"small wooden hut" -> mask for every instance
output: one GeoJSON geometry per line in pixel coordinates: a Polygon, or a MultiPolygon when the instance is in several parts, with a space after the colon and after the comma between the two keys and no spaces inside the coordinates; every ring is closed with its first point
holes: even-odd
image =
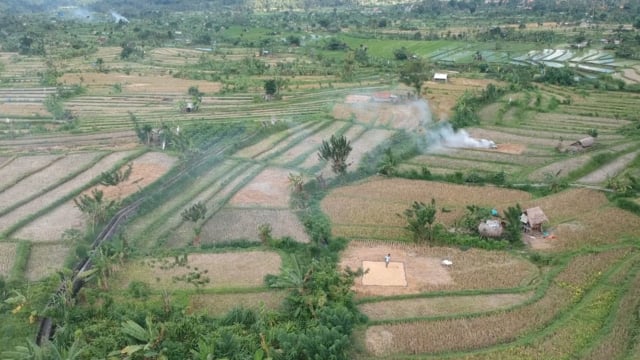
{"type": "Polygon", "coordinates": [[[549,221],[543,211],[540,207],[532,207],[534,208],[529,208],[525,210],[526,215],[528,220],[529,229],[533,231],[542,231],[542,224],[549,221]]]}

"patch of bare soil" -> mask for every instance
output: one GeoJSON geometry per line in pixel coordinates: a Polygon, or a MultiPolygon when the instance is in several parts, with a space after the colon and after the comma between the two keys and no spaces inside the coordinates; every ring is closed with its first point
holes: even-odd
{"type": "MultiPolygon", "coordinates": [[[[159,152],[148,152],[137,158],[132,161],[131,173],[127,181],[115,186],[109,186],[97,185],[97,189],[103,191],[105,198],[116,200],[121,200],[153,183],[171,169],[177,160],[173,157],[165,153],[159,152]]],[[[118,171],[125,171],[128,166],[124,166],[118,171]]]]}
{"type": "Polygon", "coordinates": [[[233,196],[229,202],[231,206],[246,207],[257,206],[275,208],[287,208],[289,203],[291,190],[290,184],[288,178],[290,171],[285,169],[277,168],[266,168],[251,181],[233,196]]]}
{"type": "Polygon", "coordinates": [[[497,152],[520,155],[521,154],[525,151],[526,147],[524,144],[517,144],[503,143],[501,144],[497,144],[497,148],[495,149],[489,149],[489,151],[497,152]]]}
{"type": "Polygon", "coordinates": [[[41,116],[50,115],[49,111],[45,108],[43,104],[35,103],[4,103],[0,102],[0,114],[3,114],[4,119],[3,120],[8,127],[11,127],[12,116],[41,116]]]}

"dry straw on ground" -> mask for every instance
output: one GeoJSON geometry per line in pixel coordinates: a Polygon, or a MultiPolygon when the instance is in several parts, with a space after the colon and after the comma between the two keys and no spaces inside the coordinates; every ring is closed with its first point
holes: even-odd
{"type": "Polygon", "coordinates": [[[366,303],[359,306],[359,309],[372,320],[383,320],[459,314],[490,311],[513,306],[522,303],[531,297],[534,293],[519,293],[517,294],[504,294],[461,296],[447,296],[432,298],[425,298],[374,302],[376,303],[366,303]]]}
{"type": "Polygon", "coordinates": [[[543,298],[536,302],[513,310],[479,317],[440,320],[388,325],[371,326],[366,333],[366,349],[373,355],[436,353],[452,351],[463,351],[482,348],[511,341],[529,332],[546,326],[558,313],[580,299],[584,294],[585,287],[591,286],[604,270],[611,266],[625,256],[626,252],[614,250],[610,252],[589,255],[583,259],[579,258],[569,264],[547,290],[543,298]],[[590,259],[592,266],[587,266],[590,259]]]}
{"type": "Polygon", "coordinates": [[[266,168],[239,191],[230,199],[229,204],[233,206],[242,207],[251,207],[253,206],[275,208],[287,208],[289,204],[290,196],[292,189],[289,179],[290,170],[278,168],[266,168]]]}
{"type": "Polygon", "coordinates": [[[25,275],[28,280],[35,281],[51,275],[57,271],[62,269],[65,260],[69,253],[70,249],[67,245],[61,244],[53,244],[51,245],[43,244],[41,245],[34,245],[31,249],[28,261],[25,275]]]}
{"type": "Polygon", "coordinates": [[[249,251],[245,252],[212,253],[214,254],[196,253],[188,254],[187,263],[183,266],[171,266],[176,263],[174,258],[156,259],[148,259],[133,261],[126,264],[118,271],[114,283],[121,288],[125,288],[133,281],[140,281],[148,283],[153,289],[197,289],[194,285],[181,281],[174,281],[174,277],[188,274],[192,272],[199,272],[210,279],[209,283],[203,286],[203,288],[217,289],[222,288],[237,288],[258,287],[263,285],[264,276],[268,274],[278,274],[281,264],[280,256],[276,253],[263,251],[249,251]]]}
{"type": "Polygon", "coordinates": [[[230,208],[224,209],[217,213],[204,225],[201,235],[201,240],[203,244],[209,243],[224,242],[242,239],[246,239],[255,241],[259,240],[259,236],[258,227],[262,224],[270,224],[272,228],[272,236],[277,237],[289,236],[293,238],[297,241],[308,242],[309,238],[298,218],[291,210],[283,209],[245,209],[230,208]]]}
{"type": "MultiPolygon", "coordinates": [[[[56,201],[74,191],[82,188],[91,181],[99,176],[106,169],[110,169],[129,154],[131,152],[116,152],[106,156],[91,167],[72,179],[58,186],[54,189],[20,207],[8,214],[0,218],[0,227],[7,226],[12,224],[52,204],[56,201]]],[[[73,218],[69,218],[67,223],[62,223],[56,224],[58,233],[49,233],[47,226],[51,221],[46,215],[28,224],[28,236],[33,237],[34,240],[43,241],[55,241],[59,240],[59,231],[71,228],[77,225],[78,220],[73,218]]],[[[55,221],[59,220],[60,212],[51,214],[55,221]]],[[[63,174],[67,174],[66,170],[59,169],[63,174]]],[[[70,206],[68,204],[61,206],[70,206]]],[[[88,154],[94,156],[96,154],[88,154]]]]}
{"type": "Polygon", "coordinates": [[[502,252],[475,250],[462,251],[457,249],[437,247],[425,247],[410,245],[393,245],[380,242],[370,242],[352,241],[342,255],[340,265],[354,269],[362,267],[363,261],[383,261],[386,254],[391,253],[391,261],[404,263],[407,285],[390,287],[380,286],[364,285],[361,278],[356,279],[354,289],[359,296],[367,296],[413,294],[428,291],[445,291],[473,289],[513,288],[528,284],[533,279],[539,275],[539,271],[534,265],[522,258],[502,252]],[[445,267],[440,264],[444,258],[453,261],[453,266],[445,267]]]}
{"type": "Polygon", "coordinates": [[[425,181],[375,177],[370,180],[358,184],[341,187],[330,192],[321,202],[322,209],[331,219],[333,223],[341,225],[363,225],[392,226],[401,227],[405,225],[404,219],[396,216],[410,206],[413,201],[420,201],[428,203],[434,198],[439,210],[446,208],[448,212],[438,212],[437,221],[450,225],[464,213],[467,205],[475,205],[500,208],[521,203],[531,198],[530,194],[523,191],[505,189],[494,187],[477,187],[425,181]]]}
{"type": "Polygon", "coordinates": [[[0,276],[8,276],[12,268],[15,261],[16,251],[16,247],[17,247],[16,243],[0,243],[0,276]]]}
{"type": "Polygon", "coordinates": [[[196,294],[190,295],[189,307],[190,311],[197,312],[203,312],[212,316],[221,316],[227,313],[234,308],[241,307],[258,310],[263,308],[268,309],[276,309],[282,304],[287,292],[279,291],[265,291],[267,292],[247,293],[223,294],[196,294]]]}

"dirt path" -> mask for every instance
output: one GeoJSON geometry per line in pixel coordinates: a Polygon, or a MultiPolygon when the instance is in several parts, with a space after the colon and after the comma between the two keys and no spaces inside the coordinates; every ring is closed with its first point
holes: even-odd
{"type": "Polygon", "coordinates": [[[603,183],[609,178],[615,177],[619,173],[624,170],[626,166],[630,163],[640,154],[640,150],[638,150],[619,157],[614,161],[606,165],[601,167],[595,171],[581,178],[577,181],[578,183],[595,184],[603,183]]]}

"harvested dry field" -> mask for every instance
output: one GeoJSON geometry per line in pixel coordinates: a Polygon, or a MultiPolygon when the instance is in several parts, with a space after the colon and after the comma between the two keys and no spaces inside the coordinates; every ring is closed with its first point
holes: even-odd
{"type": "Polygon", "coordinates": [[[108,73],[66,73],[58,80],[66,85],[81,84],[90,87],[98,86],[109,87],[120,83],[123,93],[164,94],[169,93],[174,94],[178,93],[186,95],[190,86],[197,86],[200,91],[206,93],[214,93],[220,90],[220,84],[207,81],[178,79],[172,76],[142,75],[130,75],[114,72],[108,73]]]}
{"type": "Polygon", "coordinates": [[[499,210],[525,201],[531,198],[530,194],[522,191],[490,187],[477,187],[427,181],[399,179],[391,179],[380,177],[375,177],[362,183],[341,187],[330,192],[321,202],[321,208],[330,218],[334,226],[334,234],[340,236],[353,236],[354,232],[349,230],[350,227],[366,227],[387,233],[389,228],[396,228],[395,233],[405,225],[404,219],[396,215],[410,206],[413,201],[420,201],[428,203],[434,198],[439,209],[446,208],[449,212],[444,213],[439,210],[436,220],[450,226],[454,221],[463,215],[467,205],[475,205],[491,207],[495,207],[499,210]]]}
{"type": "MultiPolygon", "coordinates": [[[[127,180],[115,186],[104,186],[100,185],[95,188],[102,191],[107,199],[112,199],[121,200],[147,186],[153,183],[173,167],[177,160],[176,158],[171,156],[166,153],[158,152],[148,152],[130,162],[131,166],[131,174],[127,180]]],[[[124,166],[118,171],[125,171],[128,166],[124,166]]]]}
{"type": "Polygon", "coordinates": [[[215,253],[189,253],[187,263],[183,265],[176,264],[174,258],[151,259],[144,259],[130,262],[124,265],[117,273],[113,282],[118,287],[125,288],[133,281],[140,281],[148,283],[153,289],[195,289],[194,285],[181,281],[175,281],[174,278],[197,271],[209,278],[210,282],[202,287],[211,289],[230,288],[237,288],[258,287],[263,285],[264,276],[268,274],[278,274],[281,264],[280,256],[276,252],[258,251],[249,251],[245,252],[215,253]]]}
{"type": "Polygon", "coordinates": [[[271,309],[276,309],[281,306],[286,295],[286,291],[263,291],[265,292],[247,293],[221,294],[194,294],[190,296],[189,307],[192,312],[202,312],[213,316],[225,314],[237,307],[251,308],[257,310],[262,308],[271,309]]]}
{"type": "Polygon", "coordinates": [[[17,243],[0,243],[0,276],[6,277],[10,272],[13,266],[15,260],[17,243]]]}
{"type": "Polygon", "coordinates": [[[309,238],[298,218],[291,210],[285,209],[249,209],[225,208],[217,213],[208,221],[204,224],[201,235],[203,245],[207,243],[225,242],[242,239],[254,240],[258,240],[258,226],[262,224],[270,224],[272,227],[272,236],[277,237],[289,236],[297,241],[308,242],[309,238]]]}
{"type": "Polygon", "coordinates": [[[407,286],[387,286],[363,285],[361,278],[355,280],[354,289],[359,296],[383,296],[409,294],[415,294],[430,291],[446,291],[476,289],[512,288],[527,285],[540,275],[537,267],[523,258],[503,252],[484,251],[475,249],[464,251],[452,248],[386,244],[381,242],[370,242],[352,241],[342,255],[340,265],[345,268],[357,269],[363,266],[363,261],[382,261],[386,254],[391,254],[391,261],[404,264],[407,286]],[[454,263],[450,268],[441,264],[442,259],[448,259],[454,263]]]}
{"type": "Polygon", "coordinates": [[[287,208],[289,204],[291,189],[288,177],[292,171],[280,168],[266,168],[239,191],[230,199],[229,204],[236,207],[254,207],[287,208]]]}
{"type": "Polygon", "coordinates": [[[40,244],[32,246],[27,265],[25,277],[31,281],[39,280],[50,275],[63,268],[64,262],[69,253],[70,249],[67,245],[61,244],[40,244]]]}

